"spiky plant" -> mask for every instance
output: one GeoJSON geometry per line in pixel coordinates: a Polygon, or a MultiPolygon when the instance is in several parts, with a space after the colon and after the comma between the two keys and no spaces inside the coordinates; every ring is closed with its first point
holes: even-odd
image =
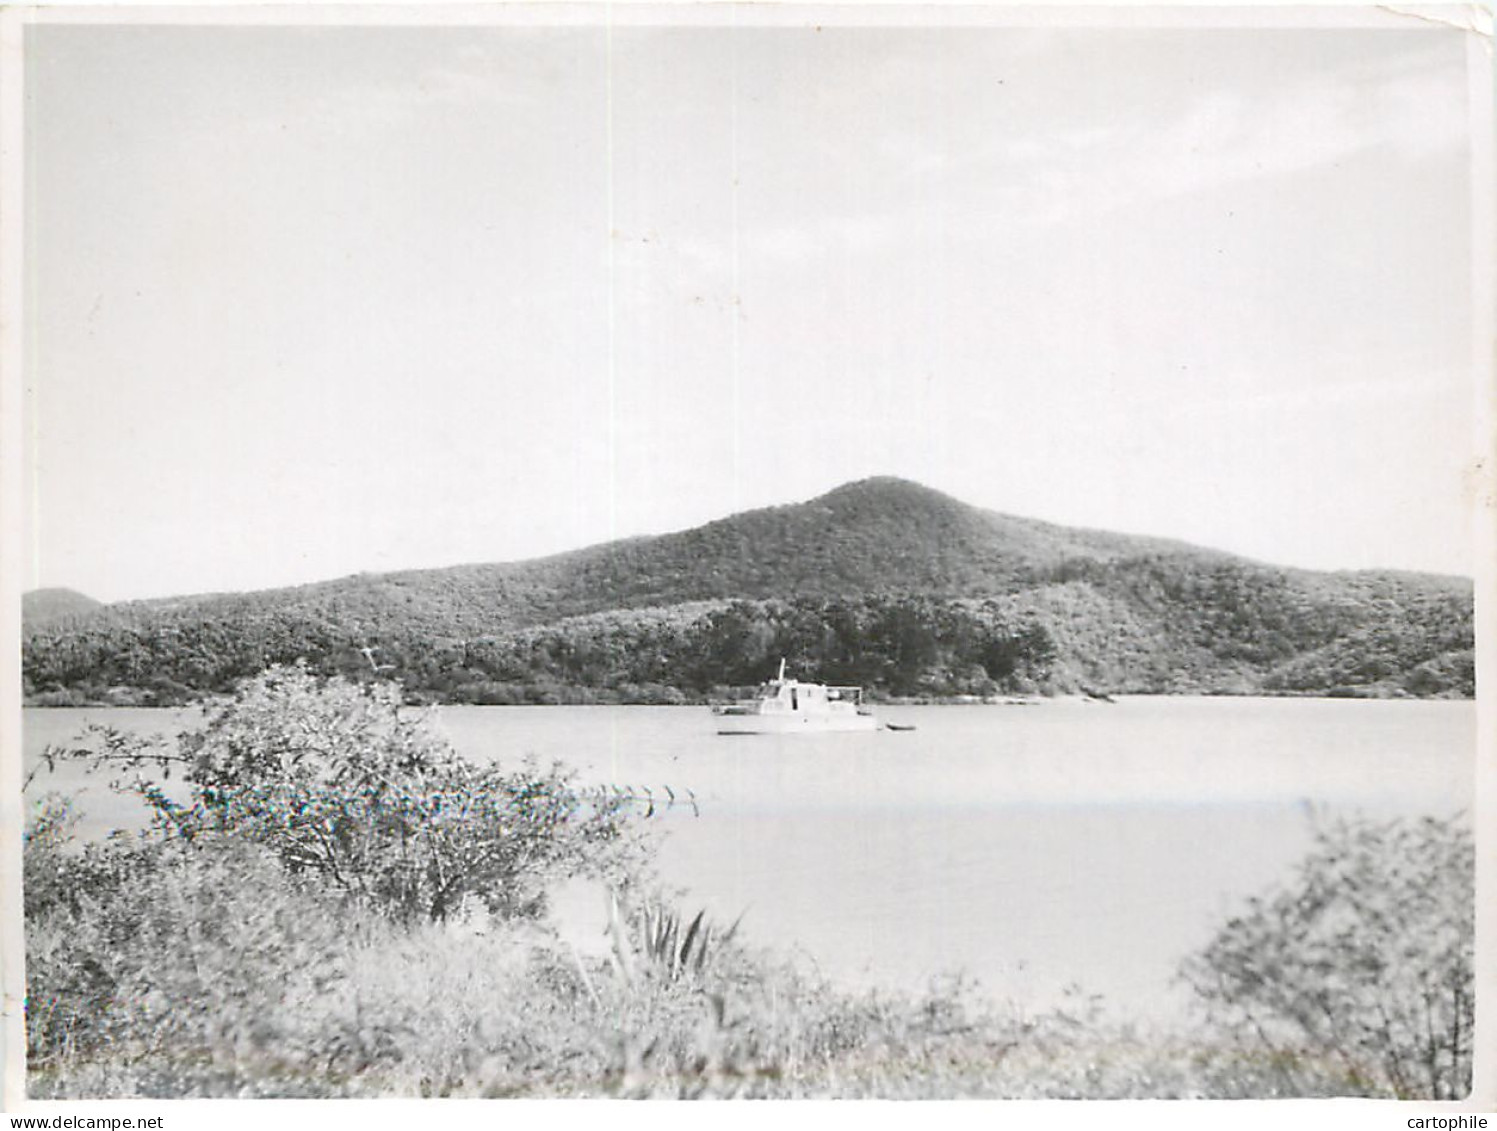
{"type": "Polygon", "coordinates": [[[688,922],[680,912],[659,901],[645,902],[634,917],[632,931],[616,894],[610,898],[609,932],[612,943],[612,958],[616,969],[628,984],[633,984],[642,969],[648,975],[671,982],[702,975],[719,949],[735,936],[742,917],[724,930],[711,923],[702,909],[688,922]]]}

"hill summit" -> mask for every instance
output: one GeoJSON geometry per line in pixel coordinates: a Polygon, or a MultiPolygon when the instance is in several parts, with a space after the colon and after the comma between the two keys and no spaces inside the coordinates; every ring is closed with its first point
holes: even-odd
{"type": "Polygon", "coordinates": [[[52,626],[85,616],[102,607],[100,602],[74,590],[66,588],[42,588],[25,593],[22,597],[22,620],[28,629],[52,626]]]}
{"type": "Polygon", "coordinates": [[[1116,691],[1392,695],[1473,694],[1472,591],[1467,580],[1393,572],[1326,573],[1278,568],[1178,542],[1074,528],[983,510],[916,483],[881,476],[847,484],[806,502],[746,511],[689,530],[604,544],[531,561],[365,575],[285,589],[84,607],[60,620],[28,594],[24,669],[31,702],[117,701],[174,702],[225,689],[269,663],[302,660],[320,672],[399,678],[413,696],[446,701],[684,701],[762,678],[781,655],[804,677],[863,683],[882,693],[933,696],[1069,691],[1090,686],[1116,691]]]}

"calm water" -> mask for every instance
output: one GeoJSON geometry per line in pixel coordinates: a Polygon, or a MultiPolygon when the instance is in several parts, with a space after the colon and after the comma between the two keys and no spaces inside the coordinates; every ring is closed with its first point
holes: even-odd
{"type": "MultiPolygon", "coordinates": [[[[1055,1002],[1069,983],[1101,996],[1122,1016],[1169,1017],[1184,1000],[1170,978],[1179,958],[1205,943],[1243,898],[1284,877],[1310,844],[1314,818],[1338,812],[1448,814],[1472,805],[1475,717],[1473,703],[1160,698],[1123,700],[1114,706],[1062,701],[1027,707],[888,707],[881,717],[918,726],[914,733],[718,738],[705,708],[443,708],[438,719],[457,747],[472,757],[510,759],[529,753],[574,765],[585,780],[695,792],[702,815],[679,808],[654,819],[662,837],[661,870],[667,882],[684,889],[683,906],[730,921],[742,914],[746,939],[793,950],[838,980],[919,988],[935,974],[964,971],[995,995],[1042,1006],[1055,1002]]],[[[65,740],[86,718],[145,731],[174,729],[182,712],[99,709],[26,712],[27,764],[47,742],[65,740]]],[[[579,948],[602,950],[602,896],[580,884],[561,898],[558,912],[579,948]]],[[[96,834],[130,817],[95,786],[84,794],[85,834],[96,834]]]]}

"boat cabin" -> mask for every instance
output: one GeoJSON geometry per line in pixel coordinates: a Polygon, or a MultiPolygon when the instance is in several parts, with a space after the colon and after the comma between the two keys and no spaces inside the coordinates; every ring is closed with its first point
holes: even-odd
{"type": "Polygon", "coordinates": [[[833,704],[849,704],[855,709],[861,707],[863,693],[860,687],[813,684],[779,678],[762,685],[755,697],[763,712],[779,711],[816,713],[834,710],[833,704]]]}

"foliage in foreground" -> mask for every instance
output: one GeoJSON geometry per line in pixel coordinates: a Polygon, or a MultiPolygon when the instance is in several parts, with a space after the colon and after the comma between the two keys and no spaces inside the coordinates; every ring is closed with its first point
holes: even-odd
{"type": "MultiPolygon", "coordinates": [[[[55,810],[27,842],[28,1033],[33,1096],[489,1096],[993,1098],[1432,1096],[1460,1094],[1470,1073],[1469,1000],[1436,1031],[1454,1065],[1439,1076],[1415,1077],[1423,1049],[1390,1044],[1381,1052],[1410,1058],[1404,1070],[1376,1057],[1379,1031],[1355,1028],[1377,1001],[1401,1010],[1430,984],[1421,971],[1369,966],[1366,939],[1342,951],[1311,948],[1298,968],[1284,955],[1303,934],[1291,927],[1279,941],[1237,919],[1193,965],[1197,971],[1226,968],[1233,945],[1250,940],[1282,968],[1215,982],[1213,1007],[1252,1018],[1246,1029],[1222,1013],[1198,1029],[1145,1032],[1108,1020],[1088,1002],[1036,1015],[990,1004],[969,983],[937,982],[924,994],[844,991],[736,940],[730,931],[650,902],[620,909],[606,953],[581,955],[542,919],[497,918],[483,911],[442,921],[393,919],[306,876],[290,877],[269,847],[218,837],[205,842],[122,840],[76,853],[55,810]],[[1313,1006],[1338,991],[1354,1002],[1334,1030],[1273,1013],[1265,998],[1289,1006],[1291,991],[1313,1006]]],[[[1469,978],[1469,936],[1446,954],[1425,946],[1435,983],[1469,978]]],[[[1366,926],[1344,919],[1337,934],[1352,943],[1366,926]]]]}
{"type": "Polygon", "coordinates": [[[1251,902],[1245,913],[1228,921],[1207,948],[1184,965],[1182,974],[1208,1008],[1215,1025],[1281,1064],[1292,1086],[1294,1053],[1313,1052],[1377,1094],[1406,1098],[1459,1099],[1471,1088],[1475,999],[1474,940],[1474,844],[1470,828],[1459,821],[1427,819],[1419,822],[1341,821],[1320,830],[1315,849],[1301,864],[1294,885],[1251,902]]]}
{"type": "Polygon", "coordinates": [[[1459,822],[1350,822],[1327,829],[1290,888],[1255,902],[1182,970],[1209,1012],[1201,1028],[1172,1034],[1134,1031],[1084,1005],[1034,1016],[990,1003],[964,982],[935,983],[925,995],[843,991],[737,941],[734,930],[647,898],[647,859],[621,800],[581,793],[556,770],[477,768],[461,761],[390,693],[282,669],[256,679],[172,748],[102,732],[79,749],[147,803],[155,819],[145,833],[76,846],[64,804],[45,804],[27,831],[25,850],[28,1063],[34,1096],[373,1095],[1011,1097],[1366,1095],[1441,1098],[1463,1095],[1471,1078],[1473,855],[1470,833],[1459,822]],[[618,894],[606,951],[582,955],[546,919],[546,895],[563,877],[597,876],[618,894]],[[151,766],[185,776],[185,800],[145,773],[151,766]]]}
{"type": "Polygon", "coordinates": [[[399,918],[444,918],[468,899],[482,900],[497,916],[536,915],[543,909],[547,884],[563,876],[588,872],[623,884],[643,864],[644,849],[630,828],[627,797],[576,790],[560,767],[479,765],[460,757],[423,712],[402,709],[399,688],[386,684],[359,686],[337,678],[322,682],[300,667],[275,667],[259,675],[209,711],[205,724],[182,734],[174,743],[95,727],[74,749],[46,751],[48,763],[70,758],[115,775],[114,786],[135,793],[150,808],[154,831],[163,838],[193,842],[221,836],[267,846],[290,873],[314,875],[321,882],[399,918]],[[178,801],[150,771],[185,782],[187,799],[178,801]]]}
{"type": "MultiPolygon", "coordinates": [[[[500,1096],[727,1097],[1174,1096],[1275,1094],[1282,1084],[1267,1064],[1243,1060],[1232,1049],[1163,1042],[1101,1023],[1083,1008],[1034,1016],[988,1006],[965,983],[937,983],[924,994],[847,993],[723,937],[680,962],[684,945],[659,946],[659,910],[652,926],[636,907],[606,954],[581,955],[536,920],[494,919],[395,922],[304,879],[290,881],[270,849],[219,839],[207,847],[123,842],[84,856],[69,853],[58,838],[34,833],[27,853],[58,882],[36,891],[28,926],[30,1091],[34,1098],[232,1096],[500,1096]],[[65,896],[79,878],[92,883],[98,895],[65,896]]],[[[1321,1094],[1344,1093],[1347,1082],[1329,1070],[1304,1086],[1321,1094]]]]}

